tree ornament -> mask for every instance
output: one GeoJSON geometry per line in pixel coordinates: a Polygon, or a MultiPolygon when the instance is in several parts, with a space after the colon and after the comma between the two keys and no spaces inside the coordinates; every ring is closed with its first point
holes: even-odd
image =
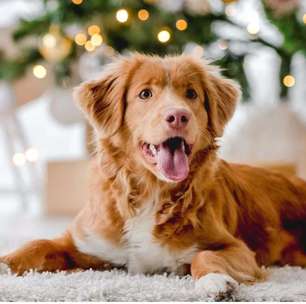
{"type": "Polygon", "coordinates": [[[59,26],[55,25],[51,25],[53,26],[50,26],[49,32],[43,36],[39,44],[39,51],[44,58],[48,61],[52,63],[56,63],[62,60],[68,56],[71,50],[72,41],[69,38],[62,35],[59,26]]]}

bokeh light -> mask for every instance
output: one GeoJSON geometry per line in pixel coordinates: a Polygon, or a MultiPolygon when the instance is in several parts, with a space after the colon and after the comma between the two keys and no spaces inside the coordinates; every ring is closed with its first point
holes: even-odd
{"type": "Polygon", "coordinates": [[[128,20],[129,16],[128,11],[125,9],[121,9],[117,11],[116,16],[117,21],[121,23],[125,23],[128,20]]]}
{"type": "Polygon", "coordinates": [[[138,11],[138,17],[141,21],[145,21],[148,20],[149,16],[150,16],[149,12],[145,9],[142,9],[138,11]]]}
{"type": "Polygon", "coordinates": [[[171,36],[170,32],[167,30],[163,30],[158,33],[157,37],[160,42],[165,43],[170,40],[171,36]]]}
{"type": "Polygon", "coordinates": [[[87,40],[87,38],[85,34],[83,33],[78,33],[77,35],[76,33],[75,40],[74,38],[76,44],[80,45],[81,46],[85,44],[87,40]]]}
{"type": "Polygon", "coordinates": [[[290,74],[286,75],[283,79],[283,82],[284,86],[289,87],[293,87],[295,84],[295,78],[291,75],[290,74]]]}
{"type": "Polygon", "coordinates": [[[41,79],[46,77],[47,73],[47,71],[45,67],[41,65],[35,65],[33,68],[33,73],[35,77],[41,79]]]}
{"type": "Polygon", "coordinates": [[[176,24],[176,28],[181,31],[183,31],[187,29],[188,25],[187,21],[183,19],[178,19],[180,20],[177,20],[176,24]]]}

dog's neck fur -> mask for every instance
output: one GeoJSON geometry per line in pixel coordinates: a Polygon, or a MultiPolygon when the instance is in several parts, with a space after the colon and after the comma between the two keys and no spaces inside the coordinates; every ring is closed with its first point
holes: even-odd
{"type": "Polygon", "coordinates": [[[131,157],[131,152],[116,146],[111,139],[98,141],[97,148],[99,152],[98,167],[101,172],[101,189],[105,189],[109,194],[116,197],[117,210],[124,221],[136,214],[138,209],[151,202],[156,204],[156,224],[160,226],[172,221],[177,214],[184,215],[182,219],[176,219],[176,226],[184,226],[189,217],[189,213],[195,214],[205,201],[205,193],[203,193],[203,189],[207,189],[208,192],[218,166],[217,151],[218,147],[216,143],[211,144],[196,153],[193,158],[189,176],[185,181],[178,183],[167,183],[160,180],[131,157]],[[200,201],[195,196],[201,197],[202,204],[193,207],[193,201],[200,201]],[[203,188],[203,184],[208,186],[203,188]],[[201,189],[200,194],[198,189],[201,189]]]}

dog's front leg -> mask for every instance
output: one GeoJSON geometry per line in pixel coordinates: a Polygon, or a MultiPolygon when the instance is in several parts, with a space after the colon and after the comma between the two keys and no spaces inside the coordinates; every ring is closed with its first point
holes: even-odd
{"type": "Polygon", "coordinates": [[[29,242],[19,249],[7,255],[0,258],[0,262],[8,265],[12,272],[21,275],[26,271],[33,270],[40,272],[47,271],[53,272],[63,270],[69,270],[78,268],[85,269],[91,268],[96,269],[104,269],[109,267],[109,264],[95,257],[84,254],[79,252],[74,245],[72,239],[68,233],[61,238],[50,240],[37,240],[29,242]]]}
{"type": "Polygon", "coordinates": [[[202,251],[195,255],[192,261],[191,268],[191,272],[194,279],[196,279],[196,287],[213,296],[222,293],[226,293],[237,287],[236,286],[240,283],[252,283],[263,279],[265,275],[264,271],[257,265],[254,252],[249,249],[243,242],[237,240],[236,242],[227,245],[222,249],[213,251],[209,250],[202,251]]]}

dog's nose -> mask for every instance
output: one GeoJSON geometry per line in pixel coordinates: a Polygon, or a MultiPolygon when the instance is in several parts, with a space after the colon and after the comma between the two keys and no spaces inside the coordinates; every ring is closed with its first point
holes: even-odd
{"type": "Polygon", "coordinates": [[[180,129],[186,127],[190,119],[191,115],[187,110],[181,109],[172,109],[168,110],[165,116],[165,119],[167,123],[171,128],[180,129]]]}

